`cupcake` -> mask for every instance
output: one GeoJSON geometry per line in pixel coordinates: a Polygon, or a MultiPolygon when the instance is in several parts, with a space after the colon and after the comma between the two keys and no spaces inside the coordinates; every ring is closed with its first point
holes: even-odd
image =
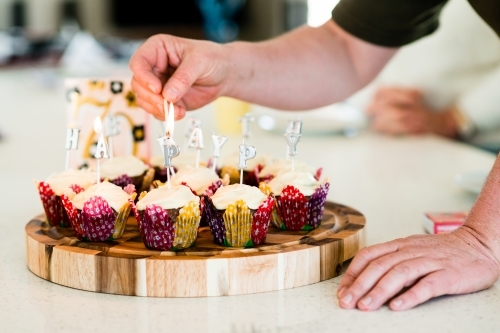
{"type": "Polygon", "coordinates": [[[63,204],[69,217],[70,222],[75,231],[76,236],[79,240],[92,241],[110,241],[120,238],[123,234],[130,211],[130,200],[135,199],[136,193],[133,185],[126,186],[125,190],[115,184],[106,181],[91,186],[86,190],[77,194],[71,199],[65,193],[61,197],[63,204]]]}
{"type": "MultiPolygon", "coordinates": [[[[252,186],[259,186],[259,181],[258,174],[266,164],[270,157],[266,155],[259,155],[252,159],[246,161],[247,167],[243,171],[243,183],[252,186]]],[[[240,171],[237,167],[239,159],[239,153],[229,155],[223,159],[222,166],[218,174],[222,177],[226,174],[229,174],[230,184],[240,184],[240,171]]]]}
{"type": "Polygon", "coordinates": [[[172,176],[171,181],[172,185],[187,185],[196,195],[200,196],[206,194],[210,196],[222,185],[228,185],[229,181],[229,177],[227,175],[223,180],[211,169],[204,167],[198,167],[186,166],[179,170],[176,174],[172,176]]]}
{"type": "Polygon", "coordinates": [[[45,181],[39,182],[35,182],[38,190],[47,219],[48,223],[53,226],[69,227],[70,225],[69,219],[61,200],[61,195],[65,194],[69,197],[72,197],[76,194],[86,189],[96,182],[97,174],[88,170],[78,170],[70,169],[59,173],[55,173],[49,176],[45,181]]]}
{"type": "MultiPolygon", "coordinates": [[[[278,173],[292,170],[291,159],[276,159],[267,163],[260,171],[258,175],[259,182],[268,182],[275,177],[278,173]]],[[[295,171],[306,171],[313,174],[316,179],[319,180],[321,176],[322,172],[322,168],[319,168],[316,170],[311,166],[300,160],[295,159],[294,163],[294,167],[295,171]]]]}
{"type": "Polygon", "coordinates": [[[261,192],[258,188],[246,185],[235,184],[233,185],[225,186],[218,189],[212,197],[205,197],[206,201],[206,209],[208,221],[214,242],[219,245],[231,247],[250,247],[263,244],[265,240],[267,233],[272,210],[274,205],[274,198],[261,192]]]}
{"type": "Polygon", "coordinates": [[[138,158],[132,155],[122,156],[114,157],[101,164],[100,171],[101,177],[108,180],[118,186],[123,188],[131,183],[140,191],[148,190],[153,179],[154,175],[154,170],[148,166],[138,158]]]}
{"type": "Polygon", "coordinates": [[[328,192],[330,184],[326,181],[321,183],[310,173],[306,171],[287,171],[280,173],[267,184],[263,182],[260,185],[260,189],[265,193],[276,197],[276,206],[272,216],[272,221],[275,226],[281,229],[286,229],[294,231],[305,230],[311,230],[317,228],[321,222],[328,192]]]}
{"type": "Polygon", "coordinates": [[[192,193],[188,187],[183,185],[177,185],[170,188],[167,186],[161,186],[150,191],[141,193],[139,200],[136,205],[130,200],[134,214],[136,218],[143,241],[148,248],[161,251],[185,249],[193,245],[196,239],[201,216],[200,209],[200,198],[192,193]]]}

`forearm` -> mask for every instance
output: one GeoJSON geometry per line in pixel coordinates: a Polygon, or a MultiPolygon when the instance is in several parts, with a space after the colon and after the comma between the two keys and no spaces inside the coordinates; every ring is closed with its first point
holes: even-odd
{"type": "Polygon", "coordinates": [[[226,45],[230,71],[223,94],[259,104],[281,109],[307,109],[322,106],[343,100],[372,80],[389,60],[397,49],[377,46],[362,41],[346,33],[331,20],[319,28],[305,27],[293,31],[280,37],[268,41],[257,43],[236,42],[226,45]]]}
{"type": "Polygon", "coordinates": [[[500,159],[498,156],[481,192],[478,197],[464,225],[464,227],[470,231],[480,243],[490,250],[498,264],[500,260],[500,159]]]}

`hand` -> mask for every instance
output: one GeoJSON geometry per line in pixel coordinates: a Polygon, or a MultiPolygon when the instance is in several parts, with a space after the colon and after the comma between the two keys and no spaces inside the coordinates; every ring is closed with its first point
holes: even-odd
{"type": "Polygon", "coordinates": [[[462,227],[451,233],[435,235],[421,235],[395,240],[390,242],[369,247],[362,250],[355,256],[340,284],[337,292],[340,306],[347,309],[356,308],[366,311],[378,309],[390,299],[389,306],[390,310],[404,310],[409,309],[434,297],[447,294],[463,294],[483,290],[492,285],[498,278],[500,274],[500,266],[499,262],[488,248],[476,239],[474,231],[468,227],[462,227]],[[410,288],[398,295],[406,287],[410,288]]]}
{"type": "Polygon", "coordinates": [[[433,133],[452,138],[457,137],[457,126],[450,110],[440,111],[433,110],[427,107],[424,102],[422,93],[418,90],[414,89],[396,88],[386,87],[378,90],[374,96],[373,100],[367,108],[367,112],[372,118],[371,126],[375,130],[387,134],[397,135],[398,134],[408,134],[433,133]]]}
{"type": "Polygon", "coordinates": [[[180,120],[184,115],[186,110],[196,109],[212,101],[220,95],[224,81],[228,74],[227,58],[222,45],[210,42],[185,39],[167,35],[154,35],[139,47],[131,59],[129,64],[133,73],[132,88],[137,96],[137,102],[139,106],[160,120],[164,120],[163,99],[176,104],[176,118],[180,120]]]}

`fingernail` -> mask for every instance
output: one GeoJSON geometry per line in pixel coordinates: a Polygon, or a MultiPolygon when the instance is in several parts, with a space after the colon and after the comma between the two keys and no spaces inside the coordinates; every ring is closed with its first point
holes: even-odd
{"type": "Polygon", "coordinates": [[[367,297],[363,299],[360,302],[362,305],[367,306],[371,303],[372,299],[371,297],[367,297]]]}
{"type": "Polygon", "coordinates": [[[346,290],[347,288],[345,287],[343,287],[339,289],[337,293],[337,295],[341,298],[343,294],[346,290]]]}
{"type": "Polygon", "coordinates": [[[345,303],[347,304],[351,302],[352,298],[353,298],[351,294],[349,294],[345,295],[345,296],[341,298],[341,302],[345,303]]]}
{"type": "Polygon", "coordinates": [[[155,94],[157,93],[155,87],[152,85],[148,85],[149,89],[155,94]]]}
{"type": "Polygon", "coordinates": [[[397,299],[397,300],[392,301],[392,305],[396,307],[400,307],[402,305],[403,301],[401,299],[397,299]]]}
{"type": "Polygon", "coordinates": [[[175,88],[169,87],[165,89],[164,98],[168,101],[176,100],[179,94],[177,90],[175,88]]]}

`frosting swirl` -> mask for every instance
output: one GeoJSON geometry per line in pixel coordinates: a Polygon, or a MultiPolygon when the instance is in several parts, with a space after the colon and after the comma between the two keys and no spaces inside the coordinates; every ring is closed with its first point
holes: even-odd
{"type": "Polygon", "coordinates": [[[190,166],[186,166],[180,169],[176,174],[172,176],[171,181],[173,185],[180,185],[184,182],[194,191],[199,195],[202,195],[210,185],[214,182],[220,179],[211,169],[205,167],[201,167],[197,168],[190,166]]]}
{"type": "Polygon", "coordinates": [[[298,189],[300,192],[306,196],[312,195],[316,189],[320,186],[320,182],[317,181],[311,173],[304,171],[286,171],[280,173],[269,182],[268,184],[271,189],[272,193],[277,196],[281,195],[282,189],[288,185],[291,185],[298,189]]]}
{"type": "Polygon", "coordinates": [[[102,177],[113,179],[117,178],[122,175],[125,174],[131,177],[134,177],[142,175],[149,168],[143,161],[136,157],[132,155],[126,156],[120,156],[114,157],[101,164],[100,170],[102,177]]]}
{"type": "Polygon", "coordinates": [[[89,188],[93,184],[97,181],[97,176],[95,172],[88,170],[81,170],[69,169],[59,173],[54,173],[47,178],[46,183],[48,183],[55,194],[59,196],[63,194],[69,195],[73,192],[70,188],[70,186],[75,184],[85,189],[89,188]]]}
{"type": "Polygon", "coordinates": [[[249,208],[254,210],[258,208],[268,197],[260,191],[257,187],[250,186],[246,185],[234,184],[219,188],[211,198],[212,201],[216,209],[221,210],[226,209],[229,204],[232,204],[239,200],[243,200],[249,208]]]}
{"type": "Polygon", "coordinates": [[[99,196],[106,200],[110,206],[112,208],[117,212],[122,208],[124,204],[128,202],[130,195],[123,191],[120,187],[106,181],[101,183],[92,185],[84,191],[74,196],[72,200],[71,200],[76,209],[83,209],[84,203],[92,197],[99,196]]]}
{"type": "Polygon", "coordinates": [[[170,209],[181,208],[188,204],[189,202],[193,201],[197,204],[199,204],[200,200],[199,196],[194,195],[189,188],[183,185],[179,185],[173,186],[169,189],[166,185],[154,189],[147,193],[142,199],[138,201],[136,206],[138,210],[145,210],[147,205],[152,204],[158,205],[164,209],[170,209]]]}

